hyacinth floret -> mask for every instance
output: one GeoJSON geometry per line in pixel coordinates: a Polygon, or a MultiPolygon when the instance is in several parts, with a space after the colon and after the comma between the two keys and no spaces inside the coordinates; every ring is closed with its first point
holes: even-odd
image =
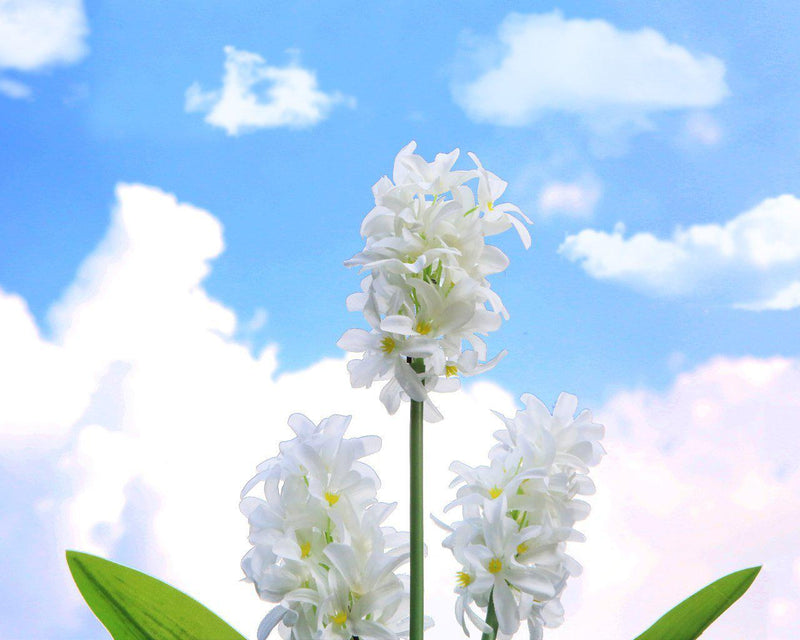
{"type": "MultiPolygon", "coordinates": [[[[372,187],[375,205],[362,222],[361,233],[365,240],[364,248],[344,264],[359,267],[366,274],[359,292],[347,297],[348,310],[362,312],[370,329],[349,329],[337,343],[348,352],[364,354],[347,364],[353,387],[369,387],[375,380],[387,380],[380,397],[389,412],[394,414],[402,400],[427,401],[429,391],[453,391],[459,387],[459,377],[475,375],[493,367],[505,354],[504,350],[489,360],[483,336],[498,329],[508,314],[499,296],[491,288],[487,277],[505,270],[510,261],[500,249],[486,243],[486,238],[514,227],[526,248],[530,246],[529,220],[514,204],[498,202],[508,184],[484,168],[474,154],[468,154],[475,164],[474,170],[452,170],[460,150],[438,155],[431,163],[414,153],[416,145],[413,141],[396,155],[392,180],[385,175],[372,187]]],[[[425,403],[425,418],[431,422],[442,418],[430,401],[425,403]]]]}
{"type": "Polygon", "coordinates": [[[396,505],[377,501],[379,480],[374,470],[360,459],[381,449],[378,436],[344,438],[351,417],[333,415],[316,424],[301,414],[293,414],[288,422],[296,437],[279,445],[279,454],[259,465],[255,476],[244,486],[240,508],[250,524],[249,542],[253,545],[242,560],[242,569],[262,599],[276,603],[259,626],[257,640],[264,640],[275,627],[284,640],[348,640],[352,638],[390,640],[408,636],[408,579],[395,571],[409,559],[409,536],[383,524],[396,505]]]}
{"type": "Polygon", "coordinates": [[[594,493],[594,484],[588,476],[589,468],[597,464],[604,453],[600,440],[605,432],[603,426],[593,421],[591,412],[584,410],[576,417],[577,397],[562,392],[552,414],[542,402],[530,394],[521,396],[525,407],[512,418],[497,414],[505,426],[494,434],[498,442],[491,451],[489,465],[474,467],[455,461],[450,467],[456,476],[451,486],[458,486],[456,499],[445,507],[445,512],[460,506],[463,518],[450,525],[439,522],[449,533],[443,543],[453,554],[460,566],[456,579],[456,618],[469,636],[468,620],[482,633],[491,631],[480,610],[486,610],[491,602],[497,615],[499,637],[511,637],[525,621],[532,640],[540,640],[543,627],[557,627],[564,620],[560,598],[569,577],[580,573],[582,567],[565,551],[567,541],[583,541],[583,535],[575,529],[575,524],[589,514],[589,504],[577,497],[594,493]]]}

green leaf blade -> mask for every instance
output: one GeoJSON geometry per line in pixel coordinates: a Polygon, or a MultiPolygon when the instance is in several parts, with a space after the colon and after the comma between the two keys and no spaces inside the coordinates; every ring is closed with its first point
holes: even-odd
{"type": "Polygon", "coordinates": [[[757,576],[762,567],[758,566],[734,572],[715,581],[694,594],[669,611],[634,640],[695,640],[726,610],[745,593],[757,576]]]}
{"type": "Polygon", "coordinates": [[[90,608],[115,640],[246,640],[241,635],[207,608],[180,591],[148,575],[93,555],[67,550],[67,563],[77,586],[90,608]]]}

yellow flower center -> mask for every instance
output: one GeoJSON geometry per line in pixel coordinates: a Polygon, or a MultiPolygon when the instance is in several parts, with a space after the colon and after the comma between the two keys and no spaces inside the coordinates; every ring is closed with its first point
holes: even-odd
{"type": "Polygon", "coordinates": [[[380,345],[380,349],[383,353],[388,355],[393,352],[396,346],[396,342],[392,337],[386,336],[381,340],[380,345]]]}
{"type": "Polygon", "coordinates": [[[473,582],[473,578],[466,572],[461,571],[456,573],[456,581],[458,586],[462,587],[466,587],[473,582]]]}
{"type": "Polygon", "coordinates": [[[458,371],[458,369],[457,365],[446,365],[445,370],[445,371],[447,377],[451,377],[457,375],[458,371]]]}
{"type": "Polygon", "coordinates": [[[329,505],[331,506],[335,505],[338,501],[339,499],[339,495],[334,493],[329,492],[325,492],[324,496],[329,505]]]}
{"type": "Polygon", "coordinates": [[[301,558],[308,558],[310,554],[311,548],[311,543],[309,542],[305,542],[300,545],[301,553],[301,558]]]}
{"type": "Polygon", "coordinates": [[[502,562],[497,558],[493,558],[489,563],[488,567],[488,571],[493,574],[496,574],[502,570],[502,562]]]}
{"type": "Polygon", "coordinates": [[[528,550],[528,545],[524,543],[520,543],[517,547],[517,555],[520,555],[524,553],[528,550]]]}
{"type": "Polygon", "coordinates": [[[344,625],[346,622],[348,617],[346,611],[340,611],[335,613],[335,614],[331,616],[331,621],[338,625],[344,625]]]}
{"type": "Polygon", "coordinates": [[[432,328],[432,325],[430,321],[418,320],[415,325],[414,330],[418,333],[422,335],[426,335],[430,333],[432,328]]]}
{"type": "Polygon", "coordinates": [[[502,489],[495,486],[496,487],[492,487],[489,491],[489,494],[492,499],[495,499],[501,495],[503,491],[502,489]]]}
{"type": "Polygon", "coordinates": [[[487,207],[489,211],[493,211],[494,207],[494,205],[493,201],[489,201],[487,204],[487,207]]]}

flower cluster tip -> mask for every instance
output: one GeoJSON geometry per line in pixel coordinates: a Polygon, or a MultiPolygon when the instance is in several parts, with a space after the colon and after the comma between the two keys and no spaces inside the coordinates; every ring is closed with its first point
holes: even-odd
{"type": "Polygon", "coordinates": [[[349,329],[337,343],[344,350],[363,355],[347,364],[353,387],[369,387],[375,380],[387,380],[379,397],[389,412],[394,413],[404,399],[425,402],[425,420],[436,421],[442,417],[429,398],[429,391],[455,391],[459,386],[459,376],[470,376],[492,369],[505,354],[504,350],[489,360],[483,336],[499,328],[508,314],[499,296],[491,288],[487,277],[505,270],[510,261],[500,249],[485,242],[487,237],[515,228],[526,248],[530,246],[529,220],[515,204],[498,202],[508,184],[483,166],[473,153],[468,154],[475,166],[468,170],[453,170],[460,150],[438,154],[431,163],[415,153],[416,145],[413,141],[396,155],[392,180],[385,175],[372,188],[375,204],[362,223],[361,232],[365,239],[364,249],[344,263],[367,272],[359,292],[347,297],[348,310],[362,312],[371,329],[349,329]],[[418,372],[412,365],[415,361],[424,363],[424,369],[418,372]]]}

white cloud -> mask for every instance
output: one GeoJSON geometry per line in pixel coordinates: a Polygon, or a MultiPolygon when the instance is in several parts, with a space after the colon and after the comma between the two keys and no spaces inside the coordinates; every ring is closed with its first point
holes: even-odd
{"type": "MultiPolygon", "coordinates": [[[[82,0],[0,0],[0,70],[9,69],[24,72],[37,71],[54,65],[75,63],[84,57],[88,50],[85,40],[89,32],[82,0]]],[[[30,89],[22,83],[14,80],[0,78],[0,92],[12,98],[25,98],[30,96],[30,89]]]]}
{"type": "MultiPolygon", "coordinates": [[[[214,217],[150,186],[120,185],[109,233],[81,268],[75,283],[52,311],[53,339],[42,337],[23,299],[0,291],[0,490],[4,507],[0,515],[0,573],[18,577],[0,584],[0,638],[86,638],[96,626],[83,626],[88,616],[66,572],[62,554],[65,546],[93,551],[136,566],[177,584],[251,636],[266,607],[239,578],[238,560],[246,549],[246,522],[237,512],[238,491],[258,462],[274,453],[278,441],[290,435],[285,418],[298,409],[317,419],[334,412],[353,413],[353,434],[379,433],[385,446],[372,462],[383,478],[382,498],[402,501],[394,523],[405,527],[407,442],[405,417],[387,417],[374,391],[351,390],[342,358],[324,359],[303,370],[278,376],[275,346],[254,354],[234,337],[239,324],[233,312],[208,296],[202,285],[212,259],[222,251],[221,227],[214,217]]],[[[591,542],[575,550],[588,571],[571,585],[566,626],[549,638],[591,636],[603,640],[631,637],[691,590],[725,571],[761,561],[769,563],[748,606],[738,606],[707,637],[712,640],[746,632],[749,636],[788,640],[798,613],[783,600],[798,601],[800,559],[794,547],[800,486],[796,462],[799,367],[795,360],[716,360],[679,377],[666,393],[634,391],[617,394],[599,413],[608,425],[608,457],[598,469],[594,515],[584,526],[591,542]]],[[[475,464],[484,461],[496,423],[488,408],[511,412],[514,400],[497,385],[482,381],[463,393],[444,396],[440,405],[448,419],[426,431],[426,508],[437,512],[450,497],[448,464],[454,457],[475,464]]],[[[452,611],[453,560],[439,547],[440,532],[428,525],[427,609],[438,621],[431,638],[459,637],[452,611]]]]}
{"type": "Polygon", "coordinates": [[[687,228],[677,227],[669,239],[661,239],[650,233],[638,233],[626,238],[624,226],[618,224],[612,233],[587,229],[567,238],[558,250],[569,259],[580,264],[589,275],[598,279],[619,282],[654,295],[676,296],[711,295],[736,306],[755,310],[768,309],[789,309],[800,306],[797,283],[800,276],[800,200],[790,194],[764,200],[756,206],[723,224],[693,225],[687,228]]]}
{"type": "MultiPolygon", "coordinates": [[[[64,430],[81,416],[93,388],[94,381],[91,370],[76,356],[59,345],[43,339],[24,300],[18,296],[7,294],[0,290],[0,352],[3,356],[0,360],[0,441],[7,448],[11,447],[23,449],[44,438],[56,438],[65,436],[64,430]],[[40,400],[45,389],[47,394],[47,403],[40,400]]],[[[63,442],[59,439],[50,441],[55,445],[63,442]]]]}
{"type": "Polygon", "coordinates": [[[602,190],[600,182],[593,178],[586,178],[575,182],[564,182],[556,181],[545,184],[539,193],[538,202],[539,211],[546,215],[559,214],[578,218],[589,217],[593,214],[595,207],[601,196],[602,190]]]}
{"type": "Polygon", "coordinates": [[[592,499],[593,513],[584,528],[589,540],[579,551],[578,559],[583,561],[587,570],[570,595],[565,628],[549,636],[554,639],[587,636],[614,638],[634,637],[669,607],[716,577],[742,567],[764,564],[764,569],[749,593],[702,636],[711,640],[739,637],[759,637],[788,640],[800,623],[799,612],[782,606],[785,599],[800,600],[800,582],[792,572],[799,556],[795,538],[800,517],[800,472],[795,455],[800,443],[795,417],[800,409],[800,361],[779,357],[768,359],[719,357],[678,376],[671,387],[662,393],[645,390],[618,392],[598,414],[608,428],[607,457],[596,471],[598,494],[592,499]]]}
{"type": "MultiPolygon", "coordinates": [[[[496,41],[480,45],[479,75],[453,85],[453,97],[473,120],[505,126],[529,125],[548,113],[562,112],[578,116],[592,129],[599,133],[628,128],[648,128],[647,114],[670,110],[706,108],[716,105],[728,95],[724,63],[716,57],[704,54],[694,54],[649,27],[634,31],[622,30],[603,20],[566,19],[559,10],[548,14],[509,14],[500,25],[496,41]]],[[[469,52],[462,52],[461,57],[470,56],[469,52]]]]}
{"type": "Polygon", "coordinates": [[[186,93],[185,109],[189,112],[206,112],[205,122],[224,129],[232,136],[257,129],[281,127],[300,128],[311,127],[328,117],[333,107],[339,104],[355,106],[355,100],[338,92],[326,93],[319,89],[315,73],[302,67],[295,60],[285,67],[269,66],[259,54],[239,50],[227,45],[224,50],[226,57],[222,88],[215,91],[203,91],[198,83],[191,85],[186,93]]]}
{"type": "MultiPolygon", "coordinates": [[[[246,522],[238,513],[238,491],[261,460],[273,455],[278,441],[290,435],[284,421],[298,409],[317,419],[334,412],[355,414],[353,433],[378,432],[384,437],[384,451],[374,460],[384,479],[383,497],[405,501],[405,418],[387,416],[375,393],[350,389],[344,358],[320,361],[304,371],[277,376],[276,347],[269,346],[256,355],[234,337],[243,329],[232,312],[207,296],[202,286],[210,261],[222,251],[221,226],[210,214],[149,186],[120,184],[109,232],[81,267],[75,282],[50,312],[53,340],[44,339],[21,297],[1,292],[0,298],[0,452],[19,463],[23,477],[47,477],[47,482],[24,500],[25,518],[33,518],[33,532],[18,528],[20,514],[6,508],[0,516],[0,532],[13,529],[19,535],[3,537],[0,571],[10,574],[25,566],[33,595],[0,620],[0,637],[51,637],[55,630],[81,632],[80,603],[65,571],[62,550],[69,547],[103,554],[141,567],[184,588],[251,635],[266,607],[239,578],[238,560],[246,549],[246,522]]],[[[447,430],[430,431],[428,449],[468,457],[476,443],[488,449],[491,432],[480,429],[473,417],[491,419],[487,406],[510,408],[509,395],[492,384],[477,384],[456,403],[449,397],[441,405],[460,426],[458,444],[447,430]]],[[[428,480],[436,486],[446,487],[450,477],[444,457],[428,456],[428,480]]],[[[451,568],[441,554],[429,567],[432,595],[439,565],[449,581],[451,568]]],[[[0,597],[18,599],[23,592],[0,588],[0,597]]],[[[429,546],[438,547],[435,528],[429,526],[429,546]]],[[[443,590],[438,597],[449,614],[449,593],[443,590]]],[[[396,516],[402,525],[405,509],[396,516]]]]}

